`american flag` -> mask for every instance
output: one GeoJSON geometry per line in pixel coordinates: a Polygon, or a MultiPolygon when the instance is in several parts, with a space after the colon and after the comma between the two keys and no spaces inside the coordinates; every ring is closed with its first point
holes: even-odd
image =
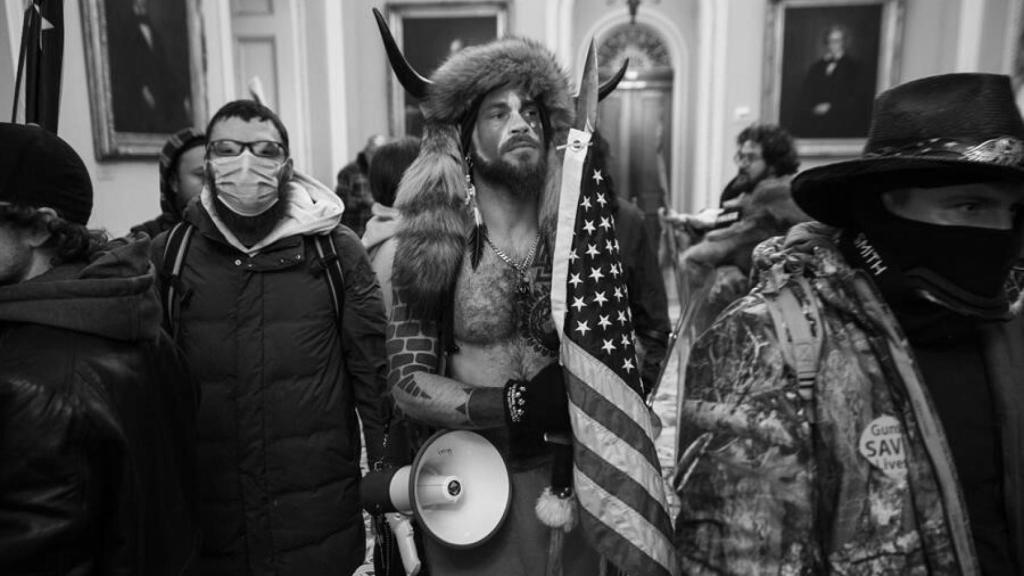
{"type": "Polygon", "coordinates": [[[561,334],[560,360],[566,372],[573,434],[574,486],[580,505],[580,521],[590,543],[620,570],[632,576],[666,576],[678,573],[663,479],[653,441],[651,416],[641,396],[632,323],[613,214],[614,194],[604,183],[604,167],[588,152],[592,132],[572,129],[568,138],[564,161],[552,284],[552,315],[561,334]]]}

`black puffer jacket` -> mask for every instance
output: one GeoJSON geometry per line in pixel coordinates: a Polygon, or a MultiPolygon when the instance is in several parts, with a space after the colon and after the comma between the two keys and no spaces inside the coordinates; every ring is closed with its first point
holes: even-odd
{"type": "MultiPolygon", "coordinates": [[[[279,238],[250,256],[233,245],[210,216],[208,192],[186,210],[185,219],[196,226],[180,276],[182,298],[177,321],[177,340],[200,383],[203,400],[199,420],[199,450],[204,574],[348,575],[364,560],[365,540],[358,492],[360,447],[359,411],[372,460],[381,448],[385,362],[384,343],[385,316],[379,287],[360,239],[342,225],[332,232],[345,274],[343,320],[338,327],[323,269],[309,235],[311,222],[331,222],[320,203],[336,202],[329,190],[320,191],[308,182],[309,194],[293,186],[289,194],[288,217],[297,233],[279,238]]],[[[165,234],[154,243],[154,259],[161,270],[165,234]]]]}
{"type": "Polygon", "coordinates": [[[170,340],[160,328],[160,314],[147,255],[149,240],[130,244],[119,240],[87,265],[64,265],[26,282],[0,287],[0,574],[149,575],[181,575],[197,564],[198,542],[195,471],[195,391],[170,340]]]}

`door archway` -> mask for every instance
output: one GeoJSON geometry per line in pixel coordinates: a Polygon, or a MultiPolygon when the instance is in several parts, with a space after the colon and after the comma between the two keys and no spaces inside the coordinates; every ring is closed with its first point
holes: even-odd
{"type": "Polygon", "coordinates": [[[610,146],[611,158],[609,169],[621,197],[635,202],[649,219],[655,219],[659,208],[671,205],[670,185],[673,127],[672,111],[674,70],[665,42],[657,31],[647,25],[624,23],[611,28],[601,39],[598,48],[599,75],[606,78],[613,74],[625,60],[629,59],[629,71],[617,89],[603,101],[599,109],[599,125],[610,146]]]}

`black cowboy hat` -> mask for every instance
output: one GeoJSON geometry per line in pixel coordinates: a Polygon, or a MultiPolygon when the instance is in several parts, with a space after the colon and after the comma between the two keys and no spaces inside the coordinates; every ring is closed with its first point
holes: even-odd
{"type": "Polygon", "coordinates": [[[822,222],[841,227],[850,224],[852,203],[882,191],[913,186],[923,187],[1002,180],[1024,180],[1024,123],[1016,106],[1009,77],[1004,75],[969,73],[957,73],[934,76],[908,82],[881,93],[875,100],[870,130],[861,158],[810,169],[800,174],[792,182],[793,199],[804,211],[822,222]]]}

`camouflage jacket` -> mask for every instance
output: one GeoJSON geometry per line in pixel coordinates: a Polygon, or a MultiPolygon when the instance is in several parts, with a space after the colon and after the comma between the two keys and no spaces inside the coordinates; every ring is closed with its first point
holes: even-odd
{"type": "MultiPolygon", "coordinates": [[[[756,286],[750,294],[731,305],[696,343],[690,355],[680,427],[677,483],[681,506],[676,526],[676,542],[686,574],[857,575],[895,574],[924,575],[978,574],[977,562],[950,449],[902,331],[870,279],[845,263],[832,242],[834,231],[817,223],[795,226],[785,240],[775,237],[758,246],[754,256],[756,286]],[[811,288],[795,294],[803,306],[818,306],[823,337],[820,360],[812,396],[802,399],[793,369],[786,364],[766,302],[782,285],[811,288]]],[[[986,360],[996,377],[994,394],[1001,406],[1008,503],[1013,545],[1020,545],[1022,510],[1020,499],[1024,444],[1024,394],[1017,390],[1024,373],[1024,358],[1011,347],[1024,344],[1024,330],[1018,320],[999,329],[1015,331],[1015,338],[986,336],[986,360]]]]}

